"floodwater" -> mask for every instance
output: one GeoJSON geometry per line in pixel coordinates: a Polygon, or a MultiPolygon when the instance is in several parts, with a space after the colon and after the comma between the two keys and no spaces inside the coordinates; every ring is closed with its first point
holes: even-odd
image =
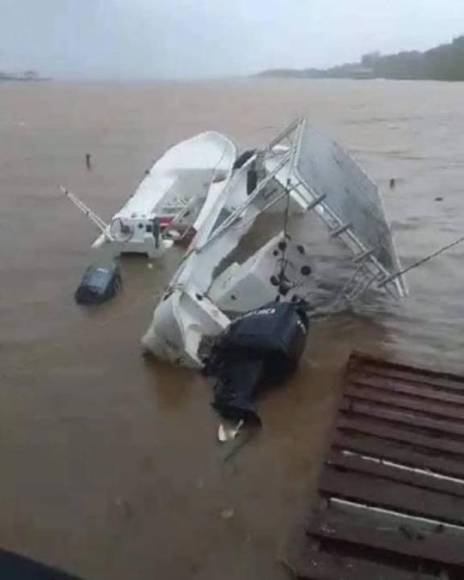
{"type": "Polygon", "coordinates": [[[124,290],[114,301],[93,312],[78,308],[71,297],[92,255],[88,247],[97,232],[60,194],[57,186],[63,183],[107,219],[135,188],[145,169],[172,143],[208,128],[226,132],[244,148],[265,142],[300,114],[344,144],[381,187],[402,260],[406,265],[462,234],[464,223],[464,84],[369,81],[292,81],[244,80],[231,82],[142,84],[0,84],[0,437],[0,546],[40,559],[91,580],[144,580],[156,578],[243,580],[287,578],[280,560],[288,529],[309,502],[332,419],[340,374],[351,350],[356,349],[457,370],[463,370],[463,245],[412,272],[408,278],[411,296],[400,304],[374,304],[356,312],[316,321],[301,369],[286,387],[274,392],[260,403],[263,430],[227,462],[215,439],[217,420],[209,406],[211,391],[201,375],[142,360],[138,340],[146,329],[155,299],[181,256],[177,249],[151,270],[142,258],[123,259],[124,290]],[[86,171],[85,153],[92,153],[94,169],[86,171]],[[396,178],[396,188],[389,189],[389,178],[396,178]]]}

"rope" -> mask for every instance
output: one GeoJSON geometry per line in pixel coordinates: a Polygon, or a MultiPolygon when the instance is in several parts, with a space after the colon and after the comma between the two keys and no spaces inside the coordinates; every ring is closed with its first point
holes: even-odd
{"type": "Polygon", "coordinates": [[[414,269],[418,267],[456,246],[464,242],[464,235],[454,241],[442,247],[430,254],[418,260],[409,266],[395,273],[391,276],[382,282],[379,286],[383,286],[391,282],[401,276],[414,269]]]}
{"type": "MultiPolygon", "coordinates": [[[[464,242],[464,235],[422,258],[418,260],[409,266],[395,273],[383,282],[379,287],[381,287],[391,282],[397,278],[437,257],[452,248],[464,242]]],[[[338,311],[335,307],[344,299],[348,299],[345,295],[345,290],[349,287],[356,277],[360,270],[360,267],[358,267],[351,278],[344,284],[342,288],[331,302],[326,306],[320,306],[313,311],[309,313],[310,318],[316,318],[322,316],[333,314],[338,311]]],[[[358,292],[356,296],[365,291],[370,286],[374,279],[373,277],[364,288],[358,292]]]]}

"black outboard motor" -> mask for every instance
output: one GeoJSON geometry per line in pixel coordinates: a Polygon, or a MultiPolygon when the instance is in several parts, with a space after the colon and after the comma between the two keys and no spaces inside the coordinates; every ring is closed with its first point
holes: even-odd
{"type": "Polygon", "coordinates": [[[225,419],[251,421],[259,424],[260,420],[255,410],[254,400],[261,391],[286,379],[297,367],[305,346],[308,327],[307,302],[301,301],[289,303],[272,302],[258,309],[246,313],[233,321],[226,331],[215,339],[205,366],[206,374],[217,377],[212,405],[225,419]]]}
{"type": "Polygon", "coordinates": [[[115,261],[111,266],[107,267],[99,266],[88,266],[75,293],[75,299],[76,303],[84,305],[96,304],[100,304],[112,298],[117,293],[121,286],[121,275],[119,266],[115,261]]]}

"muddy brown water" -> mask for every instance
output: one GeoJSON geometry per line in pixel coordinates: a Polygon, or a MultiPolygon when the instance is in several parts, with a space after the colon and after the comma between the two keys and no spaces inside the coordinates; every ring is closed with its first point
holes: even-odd
{"type": "Polygon", "coordinates": [[[215,439],[217,420],[209,406],[211,392],[202,377],[185,370],[143,362],[138,342],[148,323],[156,296],[170,276],[181,254],[176,250],[151,271],[144,259],[124,258],[124,291],[111,303],[91,312],[75,306],[71,296],[90,257],[95,230],[57,191],[58,184],[67,185],[107,219],[133,191],[150,162],[176,141],[207,129],[223,130],[245,148],[267,141],[296,116],[302,115],[345,145],[382,188],[401,257],[406,264],[461,234],[464,227],[464,84],[367,81],[250,81],[146,84],[0,84],[0,92],[0,498],[0,546],[58,565],[89,580],[144,580],[153,578],[280,579],[287,575],[278,558],[289,527],[310,498],[334,410],[338,378],[351,349],[400,357],[438,368],[463,369],[463,245],[409,275],[410,297],[400,304],[376,303],[355,312],[316,322],[301,369],[286,387],[272,393],[259,404],[264,429],[231,460],[224,462],[215,439]],[[92,153],[93,170],[86,170],[85,153],[92,153]],[[233,510],[232,518],[221,517],[223,510],[233,510]],[[396,188],[389,189],[390,178],[396,179],[396,188]]]}

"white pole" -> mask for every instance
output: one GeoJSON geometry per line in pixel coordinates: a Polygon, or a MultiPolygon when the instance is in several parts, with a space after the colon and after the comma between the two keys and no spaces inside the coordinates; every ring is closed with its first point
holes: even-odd
{"type": "Polygon", "coordinates": [[[97,214],[92,210],[81,200],[74,194],[68,190],[63,186],[60,185],[59,188],[62,193],[91,221],[93,222],[107,239],[111,241],[114,241],[112,237],[109,232],[109,227],[107,223],[97,214]]]}

